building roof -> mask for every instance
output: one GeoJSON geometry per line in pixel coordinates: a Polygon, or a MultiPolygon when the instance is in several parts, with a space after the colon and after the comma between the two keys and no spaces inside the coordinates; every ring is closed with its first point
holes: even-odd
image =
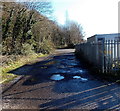
{"type": "Polygon", "coordinates": [[[113,35],[120,36],[120,33],[112,33],[110,34],[96,34],[92,36],[87,38],[87,39],[97,36],[102,36],[109,35],[113,35]]]}

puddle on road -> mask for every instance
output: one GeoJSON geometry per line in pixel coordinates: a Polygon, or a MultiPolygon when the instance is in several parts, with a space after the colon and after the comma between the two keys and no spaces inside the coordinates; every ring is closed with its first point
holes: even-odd
{"type": "Polygon", "coordinates": [[[76,73],[80,74],[85,73],[85,70],[79,69],[80,68],[76,68],[72,67],[74,68],[67,68],[66,71],[68,73],[78,74],[76,73]]]}
{"type": "Polygon", "coordinates": [[[78,79],[82,82],[84,82],[88,81],[88,80],[85,75],[87,72],[86,70],[80,67],[81,64],[77,61],[73,55],[71,56],[72,55],[68,56],[68,55],[66,56],[62,56],[64,57],[58,56],[54,57],[54,60],[48,62],[44,64],[44,65],[48,67],[49,66],[55,65],[54,71],[51,76],[50,79],[52,80],[59,81],[65,79],[65,80],[74,79],[78,79]]]}
{"type": "MultiPolygon", "coordinates": [[[[67,78],[64,78],[66,77],[59,75],[61,74],[57,74],[53,75],[49,78],[52,80],[59,81],[67,78]]],[[[87,78],[83,78],[80,76],[73,76],[73,79],[78,79],[82,82],[87,82],[89,80],[87,78]]]]}
{"type": "Polygon", "coordinates": [[[83,74],[85,72],[82,70],[77,70],[79,71],[75,70],[68,70],[67,68],[65,69],[60,69],[55,72],[58,73],[62,74],[61,73],[68,74],[72,75],[71,74],[73,75],[78,74],[83,74]]]}
{"type": "Polygon", "coordinates": [[[80,79],[82,77],[78,76],[73,76],[73,79],[80,79]]]}
{"type": "Polygon", "coordinates": [[[67,71],[62,69],[57,70],[55,73],[58,73],[63,74],[67,73],[67,71]]]}
{"type": "Polygon", "coordinates": [[[68,60],[75,60],[75,57],[70,57],[72,58],[68,58],[68,60]]]}
{"type": "Polygon", "coordinates": [[[65,65],[69,65],[74,66],[78,65],[80,63],[73,61],[75,62],[71,61],[67,61],[63,60],[65,61],[61,61],[61,64],[65,65]]]}
{"type": "Polygon", "coordinates": [[[47,69],[49,67],[43,66],[39,68],[43,69],[47,69]]]}
{"type": "Polygon", "coordinates": [[[89,79],[83,78],[81,78],[81,82],[87,82],[88,80],[89,79]]]}
{"type": "Polygon", "coordinates": [[[68,68],[66,66],[62,65],[56,67],[59,69],[61,69],[68,68]]]}
{"type": "Polygon", "coordinates": [[[87,82],[89,80],[87,78],[83,78],[80,76],[73,76],[73,79],[80,79],[81,82],[87,82]]]}
{"type": "Polygon", "coordinates": [[[52,80],[54,80],[58,81],[64,79],[64,76],[59,75],[61,74],[55,74],[57,75],[53,75],[49,78],[52,80]]]}

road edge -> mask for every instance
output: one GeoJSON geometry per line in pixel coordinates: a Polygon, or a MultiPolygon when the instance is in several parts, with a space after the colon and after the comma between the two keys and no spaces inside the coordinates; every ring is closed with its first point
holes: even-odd
{"type": "MultiPolygon", "coordinates": [[[[26,76],[24,75],[16,77],[8,83],[7,82],[7,86],[4,87],[4,83],[1,83],[0,86],[2,90],[1,93],[2,94],[6,92],[8,90],[18,82],[26,76]]],[[[51,54],[46,57],[38,57],[38,58],[42,58],[43,59],[39,61],[41,61],[46,60],[52,57],[53,56],[55,55],[53,54],[51,54]]],[[[29,71],[31,69],[30,67],[29,71]]],[[[36,59],[37,59],[37,58],[36,58],[36,59]]]]}

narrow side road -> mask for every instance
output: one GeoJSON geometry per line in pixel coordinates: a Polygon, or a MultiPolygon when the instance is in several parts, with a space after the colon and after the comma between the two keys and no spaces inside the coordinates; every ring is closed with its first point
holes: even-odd
{"type": "MultiPolygon", "coordinates": [[[[9,109],[7,110],[14,109],[46,109],[90,109],[88,110],[95,109],[93,110],[100,109],[116,109],[120,110],[120,84],[114,83],[105,82],[91,75],[88,70],[83,67],[82,63],[77,59],[76,58],[74,54],[74,49],[59,49],[61,50],[56,50],[50,57],[45,60],[41,61],[41,59],[36,63],[28,65],[27,67],[32,67],[28,72],[22,73],[20,71],[21,68],[15,70],[11,72],[17,75],[24,75],[25,77],[18,82],[8,90],[7,91],[3,93],[2,98],[3,103],[2,106],[3,109],[9,109]],[[62,79],[61,80],[57,77],[62,77],[62,79]]],[[[23,67],[22,70],[24,69],[23,67]]]]}

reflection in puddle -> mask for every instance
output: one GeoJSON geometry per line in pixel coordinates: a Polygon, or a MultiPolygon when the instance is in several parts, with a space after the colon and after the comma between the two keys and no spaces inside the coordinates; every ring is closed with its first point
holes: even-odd
{"type": "Polygon", "coordinates": [[[87,82],[89,80],[86,78],[82,78],[79,76],[73,76],[73,79],[80,79],[81,82],[87,82]]]}
{"type": "Polygon", "coordinates": [[[52,75],[50,79],[53,80],[58,80],[56,81],[64,79],[64,76],[59,75],[61,74],[55,74],[57,75],[52,75]]]}
{"type": "Polygon", "coordinates": [[[54,75],[53,72],[50,78],[51,80],[55,80],[58,81],[63,79],[67,80],[72,79],[76,80],[74,79],[79,79],[79,81],[84,82],[88,81],[88,79],[86,79],[86,76],[85,74],[87,74],[87,71],[81,67],[80,68],[81,64],[74,58],[76,57],[65,56],[67,57],[61,57],[57,56],[59,57],[55,57],[56,60],[51,61],[43,65],[51,65],[55,64],[54,75]],[[56,63],[57,61],[57,65],[56,63]],[[84,76],[85,78],[83,78],[84,76]]]}
{"type": "Polygon", "coordinates": [[[69,73],[73,73],[74,74],[79,73],[80,74],[86,72],[84,70],[76,68],[68,68],[66,72],[69,73]]]}
{"type": "Polygon", "coordinates": [[[83,74],[87,71],[76,68],[71,67],[67,68],[69,67],[64,68],[60,68],[56,67],[58,68],[57,72],[56,70],[55,73],[66,74],[71,74],[69,75],[73,74],[71,75],[79,74],[83,74]]]}
{"type": "Polygon", "coordinates": [[[81,78],[81,82],[87,82],[88,80],[89,79],[83,78],[81,78]]]}
{"type": "Polygon", "coordinates": [[[82,77],[78,76],[73,76],[74,79],[80,79],[82,77]]]}
{"type": "Polygon", "coordinates": [[[78,63],[70,63],[71,66],[75,66],[79,64],[78,63]]]}
{"type": "Polygon", "coordinates": [[[85,72],[83,70],[79,70],[75,72],[81,73],[85,72]]]}
{"type": "Polygon", "coordinates": [[[68,60],[75,60],[75,57],[71,57],[73,58],[68,58],[68,60]]]}
{"type": "Polygon", "coordinates": [[[72,66],[76,66],[80,63],[69,61],[62,61],[61,64],[66,65],[72,66]]]}

